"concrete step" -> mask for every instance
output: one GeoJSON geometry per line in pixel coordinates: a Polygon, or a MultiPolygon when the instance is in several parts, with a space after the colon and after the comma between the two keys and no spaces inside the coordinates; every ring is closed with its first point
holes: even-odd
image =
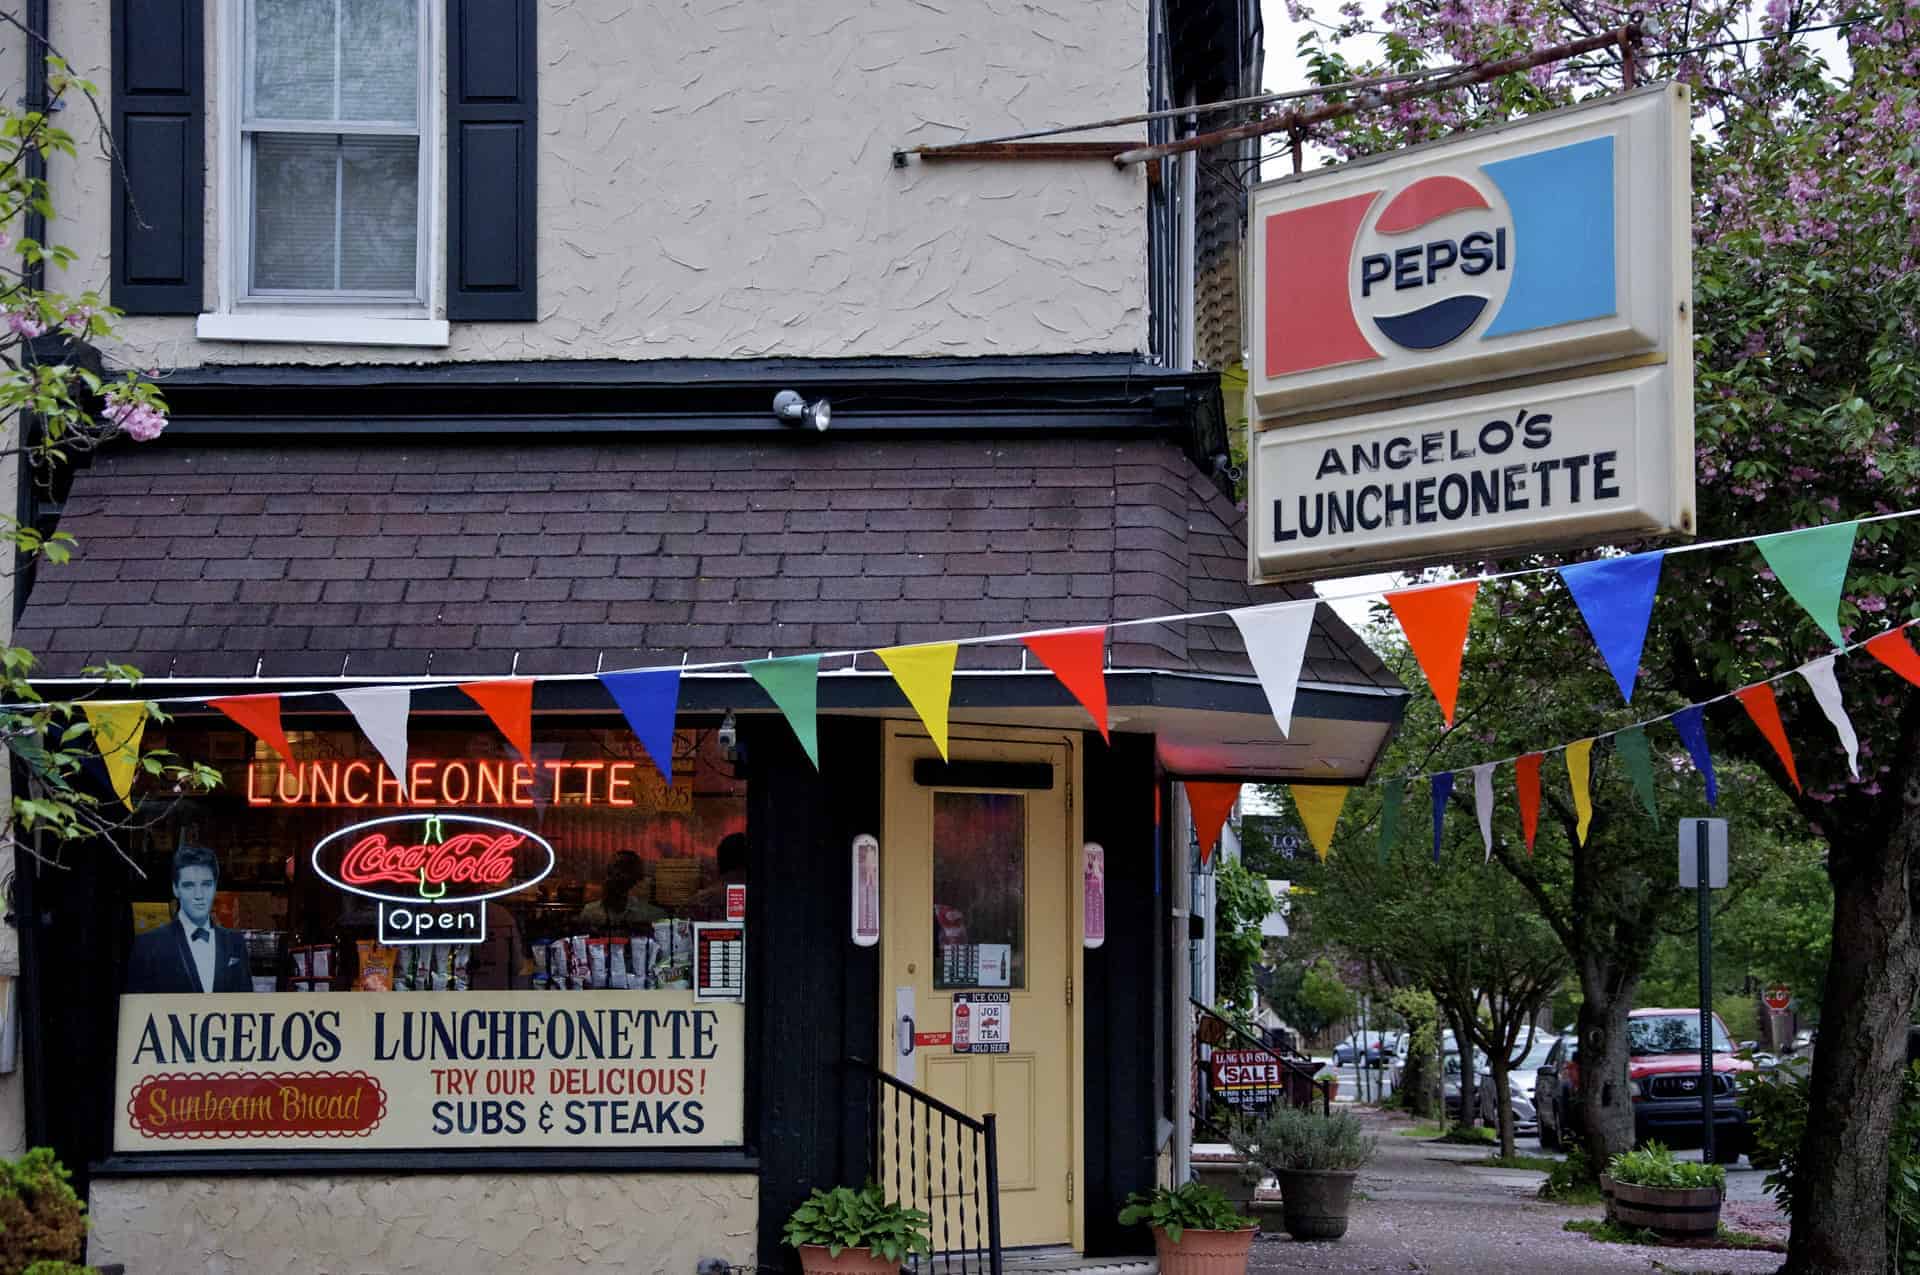
{"type": "MultiPolygon", "coordinates": [[[[1068,1248],[1008,1249],[1002,1253],[1004,1275],[1158,1275],[1158,1261],[1152,1257],[1087,1257],[1068,1248]]],[[[925,1275],[962,1275],[963,1270],[970,1275],[985,1269],[977,1258],[970,1254],[964,1259],[957,1255],[939,1255],[919,1267],[925,1275]]]]}

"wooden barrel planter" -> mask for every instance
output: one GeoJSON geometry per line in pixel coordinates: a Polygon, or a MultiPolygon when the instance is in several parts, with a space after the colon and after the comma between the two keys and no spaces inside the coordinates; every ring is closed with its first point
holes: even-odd
{"type": "Polygon", "coordinates": [[[1683,1189],[1653,1188],[1624,1184],[1602,1174],[1601,1183],[1608,1219],[1620,1225],[1650,1230],[1672,1238],[1712,1237],[1718,1231],[1722,1192],[1717,1188],[1683,1189]]]}

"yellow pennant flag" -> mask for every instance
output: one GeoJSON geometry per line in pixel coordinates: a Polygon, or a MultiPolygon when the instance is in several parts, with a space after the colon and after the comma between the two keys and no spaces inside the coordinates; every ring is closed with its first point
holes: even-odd
{"type": "Polygon", "coordinates": [[[1328,857],[1335,828],[1351,788],[1343,785],[1289,785],[1289,792],[1310,840],[1322,862],[1328,857]]]}
{"type": "Polygon", "coordinates": [[[957,655],[957,644],[950,642],[888,648],[874,652],[891,671],[900,688],[924,723],[944,761],[948,755],[948,717],[953,672],[957,655]]]}
{"type": "Polygon", "coordinates": [[[1585,846],[1593,812],[1590,790],[1590,756],[1594,741],[1590,738],[1567,745],[1565,752],[1572,794],[1577,814],[1577,834],[1580,845],[1585,846]]]}
{"type": "Polygon", "coordinates": [[[96,746],[107,770],[114,792],[131,810],[133,806],[130,795],[131,784],[138,768],[139,747],[148,715],[148,705],[144,702],[101,702],[82,704],[82,710],[92,730],[96,746]]]}

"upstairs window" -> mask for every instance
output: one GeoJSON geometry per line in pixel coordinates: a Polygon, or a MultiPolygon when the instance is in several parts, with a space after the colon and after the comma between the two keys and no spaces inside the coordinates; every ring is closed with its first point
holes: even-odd
{"type": "Polygon", "coordinates": [[[251,302],[422,306],[428,299],[429,188],[424,184],[434,171],[424,108],[431,88],[425,0],[243,0],[243,82],[238,136],[240,188],[234,231],[238,298],[251,302]]]}

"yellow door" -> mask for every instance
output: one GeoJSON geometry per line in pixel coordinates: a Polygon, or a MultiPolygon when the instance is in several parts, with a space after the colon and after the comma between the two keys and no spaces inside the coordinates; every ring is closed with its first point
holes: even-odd
{"type": "Polygon", "coordinates": [[[916,780],[915,761],[940,760],[936,748],[917,725],[889,727],[882,848],[883,1000],[896,1011],[884,1027],[880,1053],[893,1071],[941,1101],[974,1115],[997,1115],[1002,1236],[1005,1246],[1081,1243],[1072,1185],[1079,1160],[1078,1010],[1071,1002],[1079,967],[1082,902],[1075,853],[1080,844],[1069,795],[1078,764],[1070,740],[998,730],[989,738],[950,736],[950,761],[1012,763],[956,776],[967,786],[916,780]],[[952,1041],[956,993],[979,1001],[969,1004],[969,1045],[980,1035],[979,1024],[1003,1013],[1008,1017],[1005,1052],[959,1052],[952,1041]],[[905,1054],[905,1017],[922,1041],[905,1054]]]}

